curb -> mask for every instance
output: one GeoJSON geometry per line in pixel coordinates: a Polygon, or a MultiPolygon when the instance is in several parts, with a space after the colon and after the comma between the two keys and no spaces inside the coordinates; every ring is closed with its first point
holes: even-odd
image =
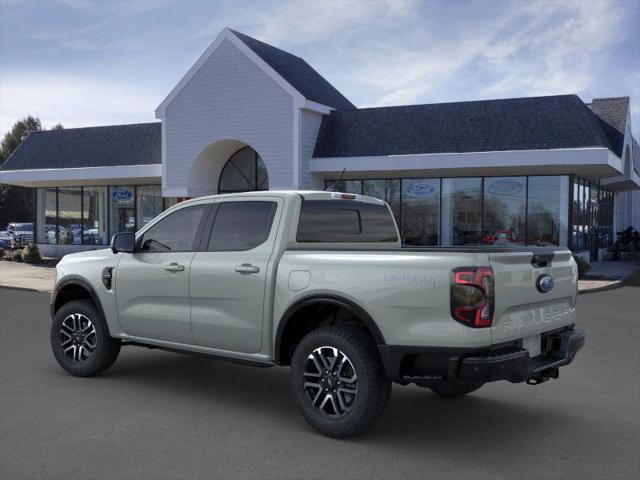
{"type": "Polygon", "coordinates": [[[28,287],[8,286],[4,285],[0,285],[0,288],[4,289],[13,290],[27,291],[39,293],[43,293],[50,294],[52,290],[44,290],[28,287]]]}
{"type": "Polygon", "coordinates": [[[623,280],[619,280],[604,286],[588,289],[579,290],[578,293],[580,295],[585,294],[596,293],[604,291],[616,289],[624,287],[625,283],[623,280]]]}

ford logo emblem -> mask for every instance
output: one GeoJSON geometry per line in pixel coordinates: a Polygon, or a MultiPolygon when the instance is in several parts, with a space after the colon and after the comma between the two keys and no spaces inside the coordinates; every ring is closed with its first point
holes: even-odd
{"type": "Polygon", "coordinates": [[[553,289],[554,285],[554,280],[552,276],[548,274],[542,274],[537,278],[536,283],[537,290],[542,293],[546,293],[553,289]]]}

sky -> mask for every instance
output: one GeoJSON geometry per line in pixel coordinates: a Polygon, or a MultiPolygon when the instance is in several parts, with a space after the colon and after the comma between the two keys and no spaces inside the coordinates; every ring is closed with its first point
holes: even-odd
{"type": "Polygon", "coordinates": [[[39,117],[47,129],[60,121],[66,128],[154,121],[154,110],[224,27],[230,27],[302,57],[358,107],[398,105],[576,93],[587,103],[594,97],[631,96],[633,136],[640,137],[640,0],[494,1],[422,1],[404,0],[374,1],[290,0],[272,1],[126,0],[0,0],[0,134],[8,130],[15,121],[29,114],[39,117]]]}

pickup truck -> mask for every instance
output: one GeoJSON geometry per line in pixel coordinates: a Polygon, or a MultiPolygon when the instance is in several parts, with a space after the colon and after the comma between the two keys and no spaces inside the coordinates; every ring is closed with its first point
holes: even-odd
{"type": "Polygon", "coordinates": [[[343,438],[361,432],[381,417],[389,401],[392,382],[426,387],[445,397],[457,397],[473,392],[487,382],[502,380],[539,384],[558,375],[559,367],[569,364],[585,341],[584,331],[574,328],[578,270],[570,252],[563,248],[499,248],[495,247],[403,248],[391,210],[385,202],[374,198],[337,192],[267,191],[202,197],[174,205],[136,233],[114,234],[110,249],[82,252],[65,256],[58,265],[51,304],[52,326],[50,337],[54,356],[63,369],[76,376],[93,376],[112,366],[122,346],[131,345],[209,356],[257,366],[290,366],[292,393],[305,420],[322,434],[343,438]]]}
{"type": "Polygon", "coordinates": [[[9,248],[13,249],[22,248],[34,241],[33,230],[33,223],[18,223],[12,222],[7,225],[4,237],[8,243],[9,248]]]}

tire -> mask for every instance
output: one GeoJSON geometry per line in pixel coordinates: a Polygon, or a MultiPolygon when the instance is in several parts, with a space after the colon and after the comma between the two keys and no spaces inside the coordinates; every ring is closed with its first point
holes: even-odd
{"type": "Polygon", "coordinates": [[[384,375],[383,366],[372,338],[364,331],[356,327],[331,326],[319,328],[308,333],[297,345],[291,361],[291,386],[293,395],[304,418],[311,426],[324,435],[336,438],[346,438],[363,432],[381,418],[385,411],[389,401],[391,392],[391,383],[384,375]],[[320,370],[320,376],[315,376],[319,365],[330,365],[329,369],[320,370]],[[309,386],[310,383],[324,386],[325,390],[309,386]]]}
{"type": "Polygon", "coordinates": [[[453,398],[460,397],[477,390],[485,384],[481,382],[450,383],[442,382],[444,383],[431,385],[428,387],[435,393],[446,398],[453,398]]]}
{"type": "Polygon", "coordinates": [[[120,351],[121,345],[120,340],[111,338],[105,320],[91,301],[85,300],[76,300],[63,305],[54,316],[50,337],[53,354],[60,366],[69,373],[75,376],[84,377],[94,376],[108,369],[115,361],[120,351]]]}

